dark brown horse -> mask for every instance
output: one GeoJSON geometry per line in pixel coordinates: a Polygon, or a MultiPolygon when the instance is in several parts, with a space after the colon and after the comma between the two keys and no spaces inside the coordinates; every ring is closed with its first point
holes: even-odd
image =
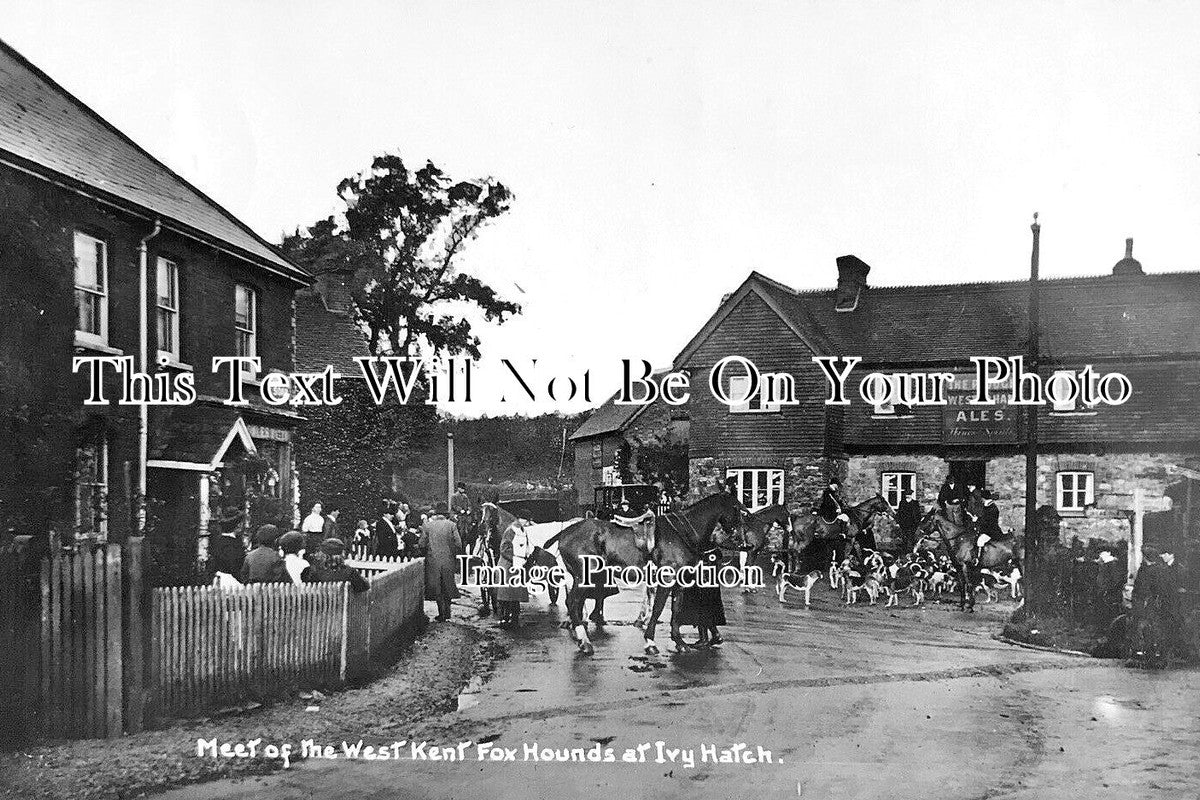
{"type": "Polygon", "coordinates": [[[814,539],[832,539],[835,543],[833,557],[836,562],[844,560],[850,547],[874,549],[874,537],[865,533],[871,530],[876,515],[881,514],[888,516],[894,515],[890,505],[881,494],[876,495],[847,509],[848,524],[841,521],[830,523],[813,513],[797,514],[792,521],[794,534],[791,539],[789,550],[790,563],[788,568],[793,568],[798,561],[800,552],[814,539]]]}
{"type": "Polygon", "coordinates": [[[959,610],[973,611],[975,603],[974,588],[979,582],[980,571],[984,569],[996,570],[1016,563],[1016,555],[1009,539],[989,540],[981,553],[977,553],[976,538],[965,521],[952,520],[933,508],[927,513],[916,529],[920,537],[916,548],[920,548],[923,541],[936,537],[954,564],[958,579],[960,597],[959,610]]]}
{"type": "MultiPolygon", "coordinates": [[[[683,567],[696,567],[704,553],[714,545],[714,532],[719,524],[726,537],[741,537],[748,513],[739,501],[730,493],[722,492],[707,497],[680,512],[668,513],[657,518],[650,558],[659,567],[671,567],[677,572],[683,567]]],[[[680,633],[678,619],[678,606],[679,594],[674,585],[655,587],[654,592],[654,603],[644,628],[644,652],[656,655],[659,651],[654,641],[654,630],[669,597],[672,601],[671,638],[679,651],[688,648],[680,633]]],[[[746,549],[754,555],[765,545],[767,525],[753,522],[745,531],[746,549]]],[[[727,544],[717,544],[725,549],[736,549],[727,544]]]]}
{"type": "Polygon", "coordinates": [[[603,599],[620,591],[611,582],[593,574],[587,587],[582,585],[585,572],[585,560],[594,559],[591,563],[603,566],[630,567],[646,567],[653,544],[655,532],[653,521],[632,527],[626,527],[595,518],[586,518],[566,527],[556,537],[560,561],[573,579],[566,595],[566,604],[570,626],[577,641],[580,652],[590,656],[594,651],[583,616],[584,601],[593,599],[596,606],[592,616],[594,623],[603,624],[603,599]]]}

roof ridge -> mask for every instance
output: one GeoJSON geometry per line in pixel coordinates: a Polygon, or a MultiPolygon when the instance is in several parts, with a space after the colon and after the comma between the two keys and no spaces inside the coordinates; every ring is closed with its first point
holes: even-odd
{"type": "MultiPolygon", "coordinates": [[[[181,183],[233,224],[275,254],[284,263],[297,272],[297,276],[308,276],[307,272],[282,253],[281,249],[267,240],[223,206],[151,153],[28,59],[0,37],[0,50],[10,56],[78,108],[173,178],[181,183]]],[[[242,251],[248,260],[259,261],[254,255],[232,242],[224,241],[228,245],[242,251]]],[[[175,221],[190,228],[195,227],[181,220],[175,221]]],[[[108,192],[104,187],[91,187],[108,192]]]]}
{"type": "MultiPolygon", "coordinates": [[[[1113,276],[1111,272],[1077,276],[1061,275],[1039,277],[1039,284],[1051,283],[1118,281],[1124,283],[1134,283],[1143,282],[1149,279],[1195,276],[1200,277],[1200,270],[1185,270],[1150,272],[1131,278],[1113,276]]],[[[1028,279],[984,280],[955,283],[905,284],[868,284],[867,289],[960,289],[1028,286],[1028,279]]],[[[751,274],[778,288],[797,296],[825,294],[836,291],[835,287],[803,289],[795,289],[755,271],[751,274]]]]}

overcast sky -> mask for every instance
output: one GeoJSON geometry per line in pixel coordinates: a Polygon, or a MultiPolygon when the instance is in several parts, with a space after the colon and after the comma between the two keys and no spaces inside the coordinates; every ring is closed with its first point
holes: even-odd
{"type": "MultiPolygon", "coordinates": [[[[1041,212],[1045,275],[1105,273],[1122,255],[1126,235],[1148,271],[1196,269],[1200,260],[1200,3],[861,3],[301,2],[0,2],[0,36],[92,107],[269,239],[334,211],[336,183],[388,150],[417,165],[430,158],[455,177],[495,176],[517,194],[513,210],[472,244],[463,265],[526,306],[524,315],[500,328],[483,329],[485,359],[538,357],[556,373],[591,368],[596,402],[614,387],[622,356],[667,364],[733,288],[755,269],[797,288],[829,287],[835,282],[835,256],[853,252],[871,264],[874,285],[1019,278],[1028,274],[1030,214],[1041,212]]],[[[493,383],[478,387],[476,411],[531,410],[529,404],[497,403],[493,383]]]]}

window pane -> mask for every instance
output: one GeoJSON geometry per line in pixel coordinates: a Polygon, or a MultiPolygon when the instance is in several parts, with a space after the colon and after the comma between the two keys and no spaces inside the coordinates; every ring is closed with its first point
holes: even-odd
{"type": "Polygon", "coordinates": [[[102,296],[91,293],[81,289],[76,289],[77,330],[99,336],[101,332],[101,308],[102,296]]]}
{"type": "Polygon", "coordinates": [[[162,258],[158,259],[157,279],[157,287],[158,305],[173,309],[177,309],[177,267],[175,263],[162,258]]]}
{"type": "Polygon", "coordinates": [[[75,273],[75,286],[92,289],[101,293],[104,289],[104,262],[105,256],[104,243],[92,237],[76,232],[74,242],[74,251],[76,264],[75,273]]]}
{"type": "Polygon", "coordinates": [[[160,308],[157,313],[157,333],[158,349],[164,351],[174,353],[175,349],[174,324],[174,313],[160,308]]]}
{"type": "Polygon", "coordinates": [[[236,287],[235,300],[235,319],[237,326],[246,329],[253,330],[254,326],[253,311],[253,290],[239,283],[236,287]]]}

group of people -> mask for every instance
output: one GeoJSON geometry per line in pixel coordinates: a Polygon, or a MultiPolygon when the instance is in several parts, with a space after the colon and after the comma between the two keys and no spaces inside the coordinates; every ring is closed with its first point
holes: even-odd
{"type": "Polygon", "coordinates": [[[358,593],[369,589],[366,579],[345,563],[346,543],[335,535],[317,540],[314,546],[306,533],[296,530],[282,533],[277,525],[265,524],[258,527],[251,539],[251,548],[247,552],[240,531],[242,517],[222,517],[220,534],[210,539],[209,561],[215,573],[214,582],[225,589],[256,583],[289,583],[294,584],[336,582],[348,582],[352,591],[358,593]]]}
{"type": "MultiPolygon", "coordinates": [[[[994,493],[973,483],[962,484],[955,475],[948,475],[941,486],[936,500],[938,511],[952,521],[965,523],[976,536],[976,553],[981,554],[988,541],[1002,539],[1006,535],[1000,525],[1000,513],[994,493]]],[[[895,519],[900,535],[902,549],[911,550],[916,544],[917,530],[925,514],[912,489],[904,489],[896,509],[895,519]]],[[[836,479],[829,482],[814,509],[826,522],[832,523],[839,519],[848,521],[847,506],[841,496],[839,483],[836,479]]]]}

